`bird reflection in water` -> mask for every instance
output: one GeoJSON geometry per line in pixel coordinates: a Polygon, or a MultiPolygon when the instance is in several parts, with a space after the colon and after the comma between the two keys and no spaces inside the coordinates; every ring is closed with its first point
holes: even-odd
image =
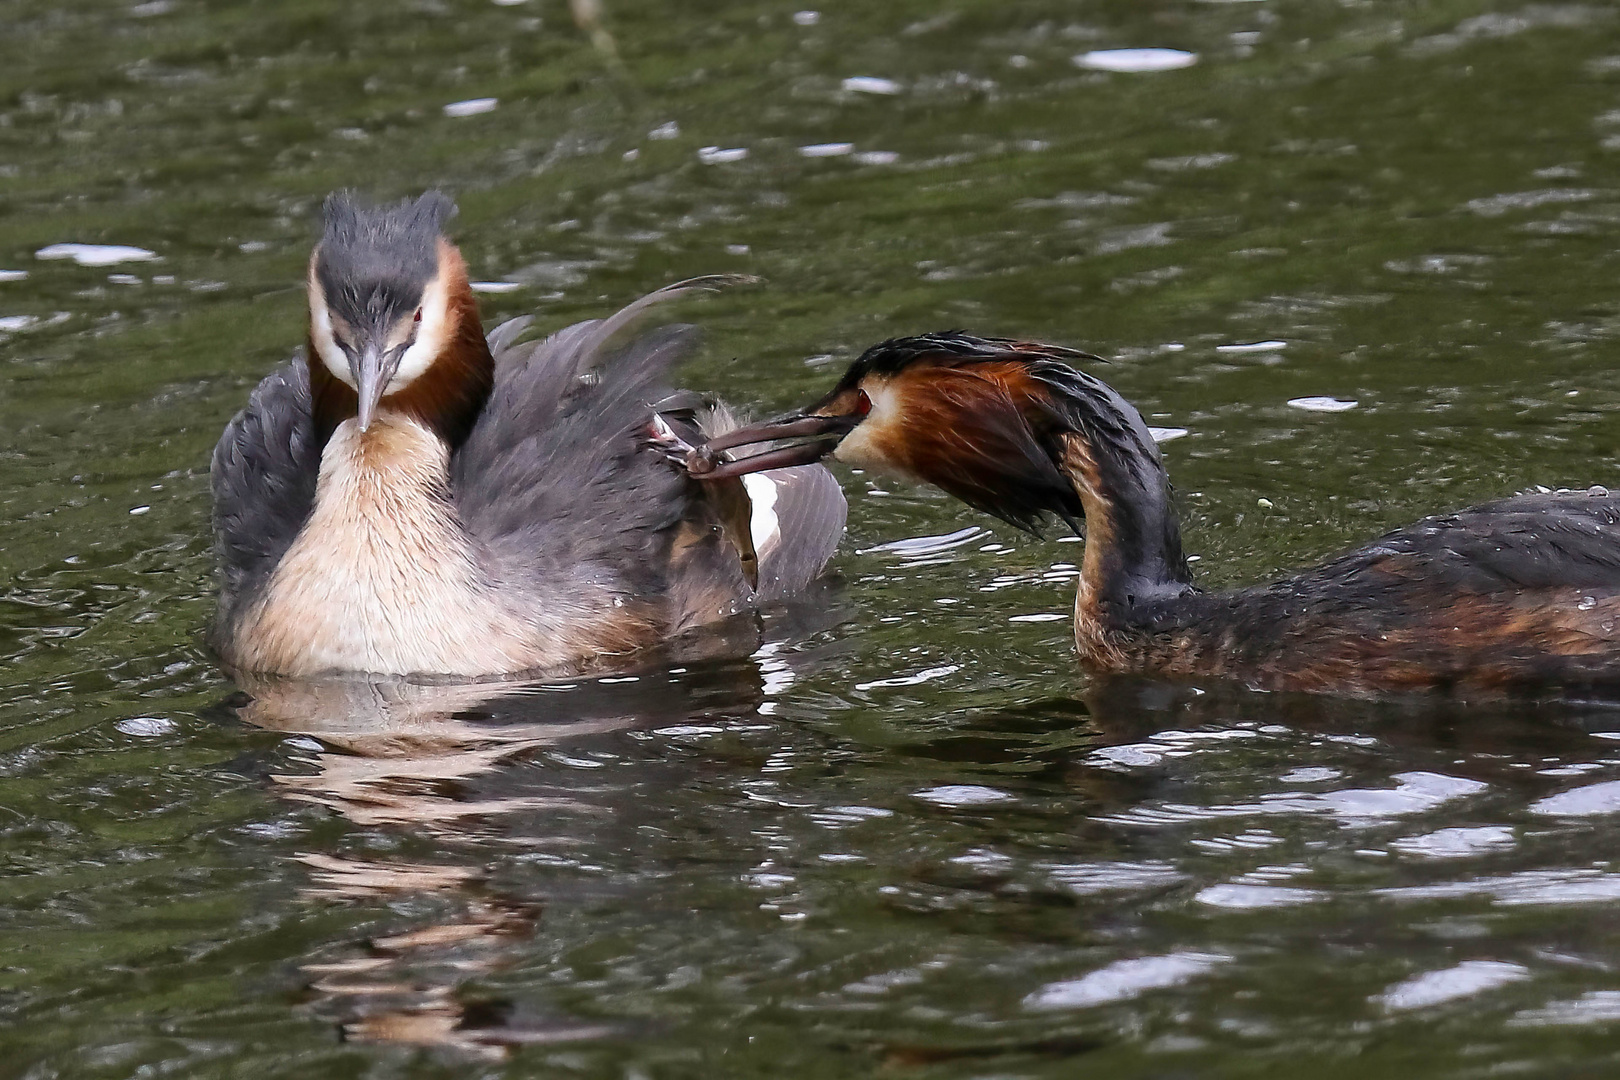
{"type": "Polygon", "coordinates": [[[355,857],[331,850],[297,855],[309,875],[303,894],[310,902],[435,906],[442,917],[366,939],[332,943],[302,964],[313,1014],[337,1023],[350,1040],[436,1047],[494,1059],[512,1046],[592,1040],[622,1034],[622,1026],[555,1015],[463,992],[464,986],[523,959],[543,914],[543,900],[499,880],[502,861],[513,853],[566,852],[608,843],[616,850],[633,850],[637,825],[652,813],[647,787],[681,782],[680,775],[638,768],[630,778],[598,769],[550,768],[535,759],[549,752],[614,759],[613,738],[681,723],[755,716],[767,698],[766,684],[779,691],[814,661],[815,653],[788,647],[807,634],[808,618],[822,624],[842,616],[827,587],[816,601],[769,618],[764,642],[756,625],[728,626],[623,676],[534,683],[437,684],[365,677],[299,680],[234,673],[244,693],[233,702],[236,717],[250,725],[316,742],[308,773],[271,775],[272,789],[283,798],[326,808],[364,830],[428,841],[436,853],[430,860],[355,857]]]}

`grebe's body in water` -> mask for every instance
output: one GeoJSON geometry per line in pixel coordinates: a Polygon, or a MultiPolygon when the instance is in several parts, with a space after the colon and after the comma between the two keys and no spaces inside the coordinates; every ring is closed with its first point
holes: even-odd
{"type": "Polygon", "coordinates": [[[1601,487],[1578,493],[1524,494],[1421,521],[1320,566],[1268,585],[1219,593],[1203,593],[1192,583],[1161,457],[1138,411],[1106,384],[1069,366],[1086,355],[1053,346],[947,333],[884,342],[865,353],[828,395],[800,415],[718,436],[687,460],[693,476],[725,477],[816,461],[825,455],[934,484],[969,504],[1030,530],[1048,513],[1084,529],[1085,551],[1075,610],[1075,639],[1081,662],[1096,672],[1235,679],[1256,688],[1364,694],[1433,689],[1488,696],[1588,689],[1620,691],[1620,499],[1601,487]],[[732,461],[724,452],[774,440],[773,447],[732,461]]]}
{"type": "Polygon", "coordinates": [[[699,440],[733,426],[722,408],[667,386],[667,371],[691,343],[692,329],[674,325],[636,337],[633,327],[652,308],[712,281],[695,281],[650,295],[605,320],[574,325],[538,343],[517,341],[529,320],[513,320],[484,335],[463,259],[440,229],[454,208],[444,196],[433,193],[395,205],[367,209],[342,195],[330,198],[308,276],[310,320],[306,355],[268,376],[225,430],[213,457],[214,531],[224,582],[212,642],[229,666],[298,677],[338,671],[476,677],[569,668],[638,649],[803,586],[821,570],[843,530],[844,500],[833,478],[820,466],[772,471],[764,487],[712,489],[673,469],[650,444],[699,440]]]}

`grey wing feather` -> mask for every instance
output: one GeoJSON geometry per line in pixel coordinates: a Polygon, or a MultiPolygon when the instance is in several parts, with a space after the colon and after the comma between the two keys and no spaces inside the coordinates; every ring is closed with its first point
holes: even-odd
{"type": "MultiPolygon", "coordinates": [[[[759,556],[759,597],[766,600],[781,599],[804,590],[826,567],[844,532],[848,505],[837,481],[826,467],[816,464],[768,471],[760,475],[775,484],[774,502],[770,509],[775,518],[773,533],[754,537],[759,556]]],[[[750,495],[759,503],[751,486],[750,495]]]]}
{"type": "Polygon", "coordinates": [[[689,326],[669,326],[624,341],[634,323],[659,304],[715,282],[701,278],[649,294],[607,319],[571,325],[537,344],[508,344],[511,336],[501,338],[491,399],[452,463],[452,483],[463,522],[489,549],[501,565],[536,582],[606,585],[644,596],[663,591],[666,567],[660,557],[670,529],[681,520],[689,499],[688,481],[644,445],[652,404],[670,395],[665,373],[689,351],[697,333],[689,326]]]}
{"type": "Polygon", "coordinates": [[[211,463],[215,548],[223,576],[220,625],[225,625],[244,600],[255,595],[294,540],[313,506],[321,453],[312,421],[307,367],[300,359],[282,366],[260,382],[250,396],[247,406],[230,421],[216,446],[211,463]]]}

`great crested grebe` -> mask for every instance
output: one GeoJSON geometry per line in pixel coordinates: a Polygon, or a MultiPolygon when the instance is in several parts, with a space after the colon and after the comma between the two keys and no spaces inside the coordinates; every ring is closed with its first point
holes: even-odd
{"type": "Polygon", "coordinates": [[[1620,688],[1620,499],[1601,487],[1578,493],[1524,494],[1419,522],[1327,563],[1270,585],[1210,594],[1192,584],[1161,456],[1139,413],[1112,388],[1068,364],[1089,357],[1062,347],[949,333],[885,341],[862,354],[832,391],[803,413],[715,437],[686,459],[691,475],[722,478],[816,461],[825,455],[936,485],[970,505],[1030,531],[1049,513],[1084,531],[1085,549],[1075,610],[1075,639],[1082,663],[1093,672],[1230,679],[1261,689],[1363,694],[1432,689],[1493,697],[1553,689],[1620,688]],[[796,439],[736,460],[721,454],[750,444],[796,439]]]}
{"type": "Polygon", "coordinates": [[[601,654],[624,654],[805,586],[822,569],[842,533],[845,505],[835,480],[821,467],[773,471],[764,487],[711,489],[668,467],[669,451],[735,426],[723,408],[667,386],[666,371],[693,339],[691,328],[675,326],[632,337],[633,325],[663,302],[720,280],[700,279],[652,293],[606,319],[571,326],[538,343],[517,342],[529,319],[509,320],[485,337],[462,257],[441,231],[455,207],[445,196],[433,192],[395,205],[364,207],[342,193],[327,199],[323,234],[309,262],[307,353],[264,379],[226,429],[213,455],[214,532],[224,581],[212,642],[229,667],[298,677],[334,672],[477,677],[590,665],[601,654]]]}

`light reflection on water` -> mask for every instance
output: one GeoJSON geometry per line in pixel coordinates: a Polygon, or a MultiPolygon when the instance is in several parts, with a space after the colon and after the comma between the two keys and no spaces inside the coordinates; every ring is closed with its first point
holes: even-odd
{"type": "Polygon", "coordinates": [[[0,361],[0,652],[12,677],[0,709],[0,1010],[12,1059],[30,1076],[464,1074],[466,1067],[596,1075],[1073,1075],[1331,1065],[1345,1075],[1452,1075],[1490,1065],[1543,1073],[1608,1061],[1620,1017],[1608,913],[1620,892],[1609,833],[1620,804],[1620,716],[1607,708],[1339,702],[1082,679],[1069,652],[1075,538],[1030,539],[889,480],[847,475],[852,524],[834,587],[808,605],[620,676],[525,688],[256,684],[239,700],[197,642],[211,605],[205,472],[208,447],[249,388],[301,335],[299,282],[320,197],[342,185],[394,196],[440,184],[461,198],[457,226],[490,320],[534,310],[552,327],[697,272],[758,273],[768,282],[692,308],[714,343],[684,378],[768,413],[809,400],[870,342],[946,326],[1055,339],[1113,359],[1098,370],[1156,421],[1198,567],[1211,586],[1259,580],[1421,516],[1531,486],[1612,484],[1619,184],[1613,182],[1620,23],[1601,5],[1323,5],[1298,2],[790,6],[620,0],[582,22],[537,4],[90,4],[15,4],[0,46],[0,361]]]}

